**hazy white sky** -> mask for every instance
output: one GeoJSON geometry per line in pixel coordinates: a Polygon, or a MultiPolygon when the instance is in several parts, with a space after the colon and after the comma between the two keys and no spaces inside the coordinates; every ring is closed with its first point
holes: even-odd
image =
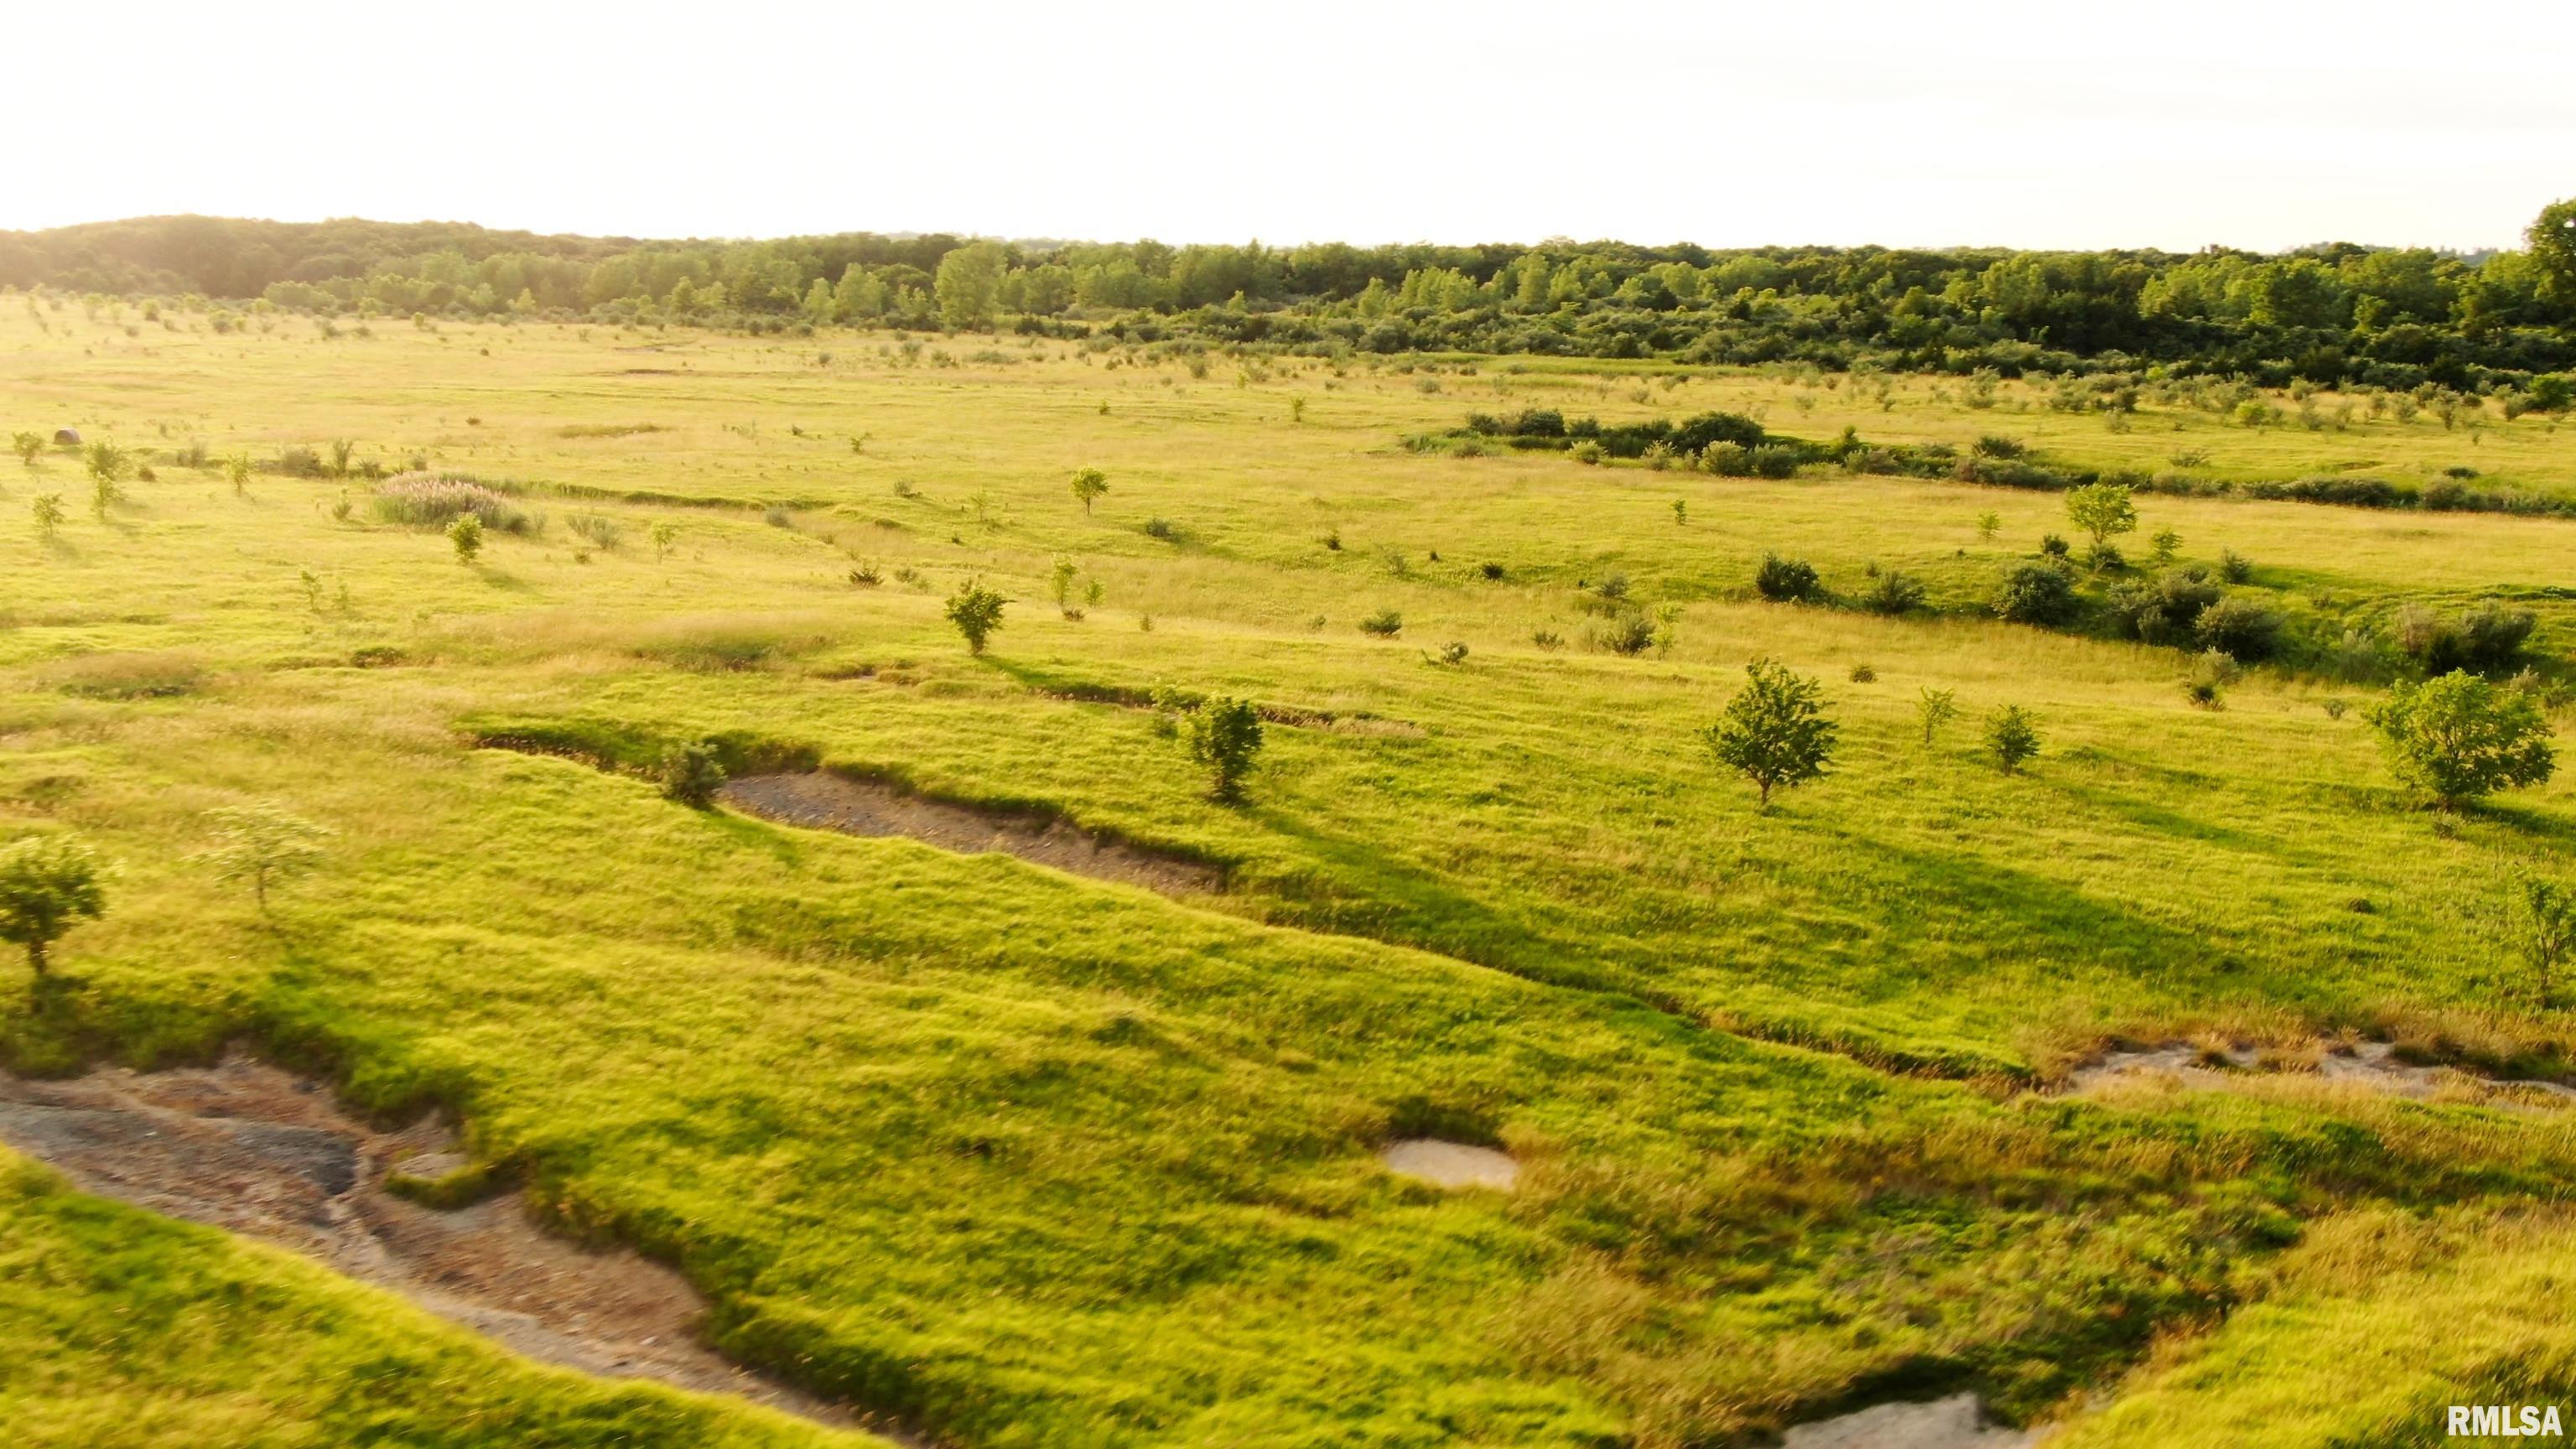
{"type": "Polygon", "coordinates": [[[1179,241],[1532,241],[1555,235],[1724,246],[1796,242],[2280,248],[2323,239],[2471,247],[2513,243],[2541,205],[2576,191],[2576,4],[2210,3],[1913,3],[1265,4],[730,4],[136,5],[0,3],[9,54],[0,229],[179,211],[303,220],[352,215],[637,236],[763,236],[861,229],[1179,241]]]}

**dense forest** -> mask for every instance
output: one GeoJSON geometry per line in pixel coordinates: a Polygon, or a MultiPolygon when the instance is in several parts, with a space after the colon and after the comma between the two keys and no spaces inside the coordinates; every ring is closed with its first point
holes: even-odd
{"type": "Polygon", "coordinates": [[[228,327],[242,309],[360,316],[510,316],[769,330],[836,325],[955,331],[1005,327],[1060,336],[1275,346],[1304,351],[1540,353],[1722,364],[1786,363],[2004,375],[2165,371],[2391,387],[2514,388],[2576,367],[2576,201],[2543,210],[2522,249],[2479,256],[2329,243],[2274,256],[2216,247],[2195,254],[1803,247],[1738,250],[1553,241],[1534,246],[1167,245],[1159,243],[1018,242],[858,233],[761,241],[662,241],[541,235],[449,223],[284,223],[185,216],[0,234],[0,286],[29,291],[184,300],[228,327]]]}

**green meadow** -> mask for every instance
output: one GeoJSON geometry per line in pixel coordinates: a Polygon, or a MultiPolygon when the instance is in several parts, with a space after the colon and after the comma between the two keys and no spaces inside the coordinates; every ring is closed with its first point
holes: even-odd
{"type": "MultiPolygon", "coordinates": [[[[2414,1059],[2558,1076],[2576,1033],[2527,991],[2501,935],[2518,874],[2566,875],[2576,811],[2570,773],[2458,813],[2425,810],[2396,784],[2364,714],[2386,678],[2299,662],[2252,667],[2195,708],[2188,653],[1995,617],[1995,580],[2070,526],[2063,495],[1810,468],[1773,480],[1406,442],[1530,407],[1622,423],[1732,410],[1799,438],[1959,446],[2007,435],[2061,466],[2251,481],[2349,472],[2576,498],[2576,449],[2552,421],[2344,415],[2251,429],[2189,405],[2070,415],[2019,383],[1970,402],[1953,383],[1548,359],[1315,358],[843,331],[799,339],[539,324],[208,327],[0,308],[0,430],[75,428],[150,467],[99,507],[75,450],[0,461],[0,836],[73,832],[114,863],[107,915],[66,935],[47,979],[0,964],[0,1064],[29,1075],[202,1060],[237,1042],[317,1075],[373,1115],[454,1109],[474,1154],[568,1234],[638,1247],[696,1282],[724,1353],[961,1445],[1723,1445],[1869,1402],[1967,1389],[2080,1445],[2430,1442],[2441,1405],[2566,1384],[2576,1331],[2538,1311],[2576,1244],[2542,1205],[2576,1188],[2576,1115],[2451,1094],[2400,1102],[2286,1071],[2218,1090],[2059,1091],[2068,1068],[2117,1042],[2243,1041],[2296,1064],[2337,1043],[2392,1040],[2414,1059]],[[1226,871],[1223,893],[1174,898],[993,855],[799,829],[664,799],[650,763],[700,738],[742,762],[797,757],[951,802],[1025,810],[1226,871]],[[1842,741],[1831,772],[1763,811],[1699,740],[1759,657],[1818,679],[1842,741]],[[323,861],[261,910],[207,864],[208,811],[257,803],[329,828],[323,861]],[[1258,701],[1271,723],[1242,802],[1220,804],[1148,701],[1162,688],[1258,701]],[[423,467],[477,479],[520,515],[472,560],[380,507],[376,477],[423,467]],[[1376,1149],[1415,1134],[1504,1146],[1524,1165],[1518,1192],[1445,1191],[1383,1171],[1376,1149]],[[1751,581],[1766,554],[1806,560],[1846,598],[1892,570],[1923,581],[1927,606],[1901,617],[1761,599],[1751,581]],[[1981,720],[2008,705],[2035,716],[2042,752],[2012,774],[1986,756],[1981,720]],[[980,657],[941,614],[970,581],[1010,600],[980,657]],[[1634,655],[1600,647],[1620,588],[1660,636],[1634,655]],[[2404,1366],[2356,1401],[2355,1343],[2404,1366]],[[1954,690],[1960,717],[1924,738],[1923,690],[1954,690]],[[2530,1315],[2488,1270],[2501,1258],[2532,1279],[2530,1315]]],[[[302,1262],[70,1193],[33,1164],[0,1158],[0,1408],[46,1443],[164,1443],[643,1444],[864,1442],[740,1405],[537,1369],[302,1262]]],[[[2310,638],[2383,637],[2408,608],[2531,610],[2535,689],[2561,701],[2576,630],[2576,521],[2142,492],[2132,556],[2160,529],[2310,638]]]]}

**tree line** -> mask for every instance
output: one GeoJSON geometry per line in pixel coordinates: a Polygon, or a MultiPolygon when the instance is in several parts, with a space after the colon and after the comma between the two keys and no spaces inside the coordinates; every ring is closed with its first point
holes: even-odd
{"type": "Polygon", "coordinates": [[[536,315],[608,322],[774,328],[868,326],[957,331],[1007,327],[1059,335],[1381,353],[1455,351],[1971,373],[2084,373],[2144,367],[2324,384],[2487,386],[2576,369],[2576,200],[2543,210],[2519,249],[2476,255],[2331,243],[2285,253],[1777,247],[1735,250],[1554,240],[1534,246],[1163,245],[856,233],[759,241],[653,241],[496,231],[456,223],[283,223],[199,217],[150,218],[0,235],[0,286],[97,295],[212,299],[323,314],[536,315]]]}

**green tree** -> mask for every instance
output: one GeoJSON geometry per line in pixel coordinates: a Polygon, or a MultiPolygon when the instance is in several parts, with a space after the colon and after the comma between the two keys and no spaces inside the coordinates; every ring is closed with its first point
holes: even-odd
{"type": "Polygon", "coordinates": [[[2553,1003],[2556,979],[2576,952],[2576,890],[2545,877],[2526,873],[2518,878],[2506,923],[2509,944],[2531,973],[2537,1002],[2545,1008],[2553,1003]]]}
{"type": "Polygon", "coordinates": [[[1078,576],[1078,565],[1070,558],[1060,556],[1053,561],[1050,578],[1052,593],[1061,613],[1068,619],[1080,617],[1072,602],[1073,588],[1078,576]]]}
{"type": "Polygon", "coordinates": [[[245,496],[252,469],[251,461],[247,454],[236,453],[224,462],[225,474],[237,496],[245,496]]]}
{"type": "Polygon", "coordinates": [[[103,867],[89,848],[63,835],[25,838],[0,849],[0,940],[24,946],[31,970],[40,977],[47,973],[49,948],[77,918],[96,919],[104,914],[103,867]]]}
{"type": "Polygon", "coordinates": [[[992,326],[1004,252],[999,244],[987,241],[951,249],[939,262],[934,278],[933,289],[943,326],[960,331],[992,326]]]}
{"type": "Polygon", "coordinates": [[[123,449],[104,441],[89,444],[83,454],[84,466],[93,483],[93,505],[95,514],[104,521],[109,507],[121,497],[119,484],[128,469],[131,460],[123,449]]]}
{"type": "Polygon", "coordinates": [[[2112,537],[2132,531],[2139,525],[2131,488],[2119,484],[2096,483],[2071,490],[2066,496],[2066,509],[2072,521],[2091,536],[2097,551],[2107,545],[2112,537]]]}
{"type": "Polygon", "coordinates": [[[2537,702],[2523,690],[2497,686],[2465,671],[2455,671],[2418,685],[2399,684],[2385,700],[2367,709],[2366,717],[2381,735],[2394,773],[2401,782],[2446,811],[2504,789],[2541,784],[2551,777],[2555,764],[2549,725],[2537,702]]]}
{"type": "Polygon", "coordinates": [[[1071,492],[1081,503],[1087,515],[1092,511],[1094,503],[1109,490],[1107,475],[1097,468],[1083,468],[1072,476],[1071,492]]]}
{"type": "Polygon", "coordinates": [[[34,467],[44,446],[44,438],[39,432],[20,430],[12,435],[11,445],[25,466],[34,467]]]}
{"type": "Polygon", "coordinates": [[[1923,743],[1928,748],[1933,742],[1937,731],[1955,719],[1959,713],[1954,690],[1937,690],[1925,685],[1921,690],[1918,701],[1918,715],[1923,728],[1923,743]]]}
{"type": "Polygon", "coordinates": [[[971,579],[946,601],[944,615],[959,631],[969,644],[970,654],[979,656],[984,653],[989,636],[1001,627],[1005,598],[971,579]]]}
{"type": "Polygon", "coordinates": [[[445,533],[454,549],[457,560],[461,565],[472,565],[476,560],[485,542],[485,528],[479,515],[468,512],[458,515],[449,525],[445,533]]]}
{"type": "Polygon", "coordinates": [[[252,885],[258,909],[265,915],[270,887],[311,871],[324,855],[324,842],[335,832],[272,805],[220,808],[207,814],[215,827],[217,844],[205,854],[222,881],[248,880],[252,885]]]}
{"type": "Polygon", "coordinates": [[[2019,706],[2006,706],[1987,714],[1985,722],[1985,736],[1988,749],[1995,757],[2003,773],[2014,774],[2021,764],[2040,753],[2041,745],[2034,716],[2019,706]]]}
{"type": "Polygon", "coordinates": [[[1701,737],[1716,760],[1754,783],[1758,793],[1757,809],[1767,811],[1773,790],[1794,787],[1824,775],[1836,748],[1837,726],[1822,713],[1820,682],[1797,675],[1785,666],[1763,657],[1747,664],[1747,684],[1728,704],[1717,722],[1701,730],[1701,737]]]}
{"type": "Polygon", "coordinates": [[[656,521],[649,530],[649,537],[654,547],[657,563],[663,562],[679,535],[678,525],[667,521],[656,521]]]}
{"type": "Polygon", "coordinates": [[[59,493],[36,495],[32,505],[32,515],[40,538],[49,539],[55,535],[67,516],[59,493]]]}
{"type": "Polygon", "coordinates": [[[2562,306],[2576,308],[2576,198],[2557,201],[2544,208],[2525,233],[2531,261],[2539,276],[2540,295],[2562,306]]]}
{"type": "Polygon", "coordinates": [[[1241,786],[1264,743],[1264,732],[1256,707],[1248,701],[1221,696],[1207,701],[1185,717],[1182,723],[1183,742],[1192,760],[1209,770],[1211,779],[1210,798],[1229,803],[1241,799],[1241,786]]]}

